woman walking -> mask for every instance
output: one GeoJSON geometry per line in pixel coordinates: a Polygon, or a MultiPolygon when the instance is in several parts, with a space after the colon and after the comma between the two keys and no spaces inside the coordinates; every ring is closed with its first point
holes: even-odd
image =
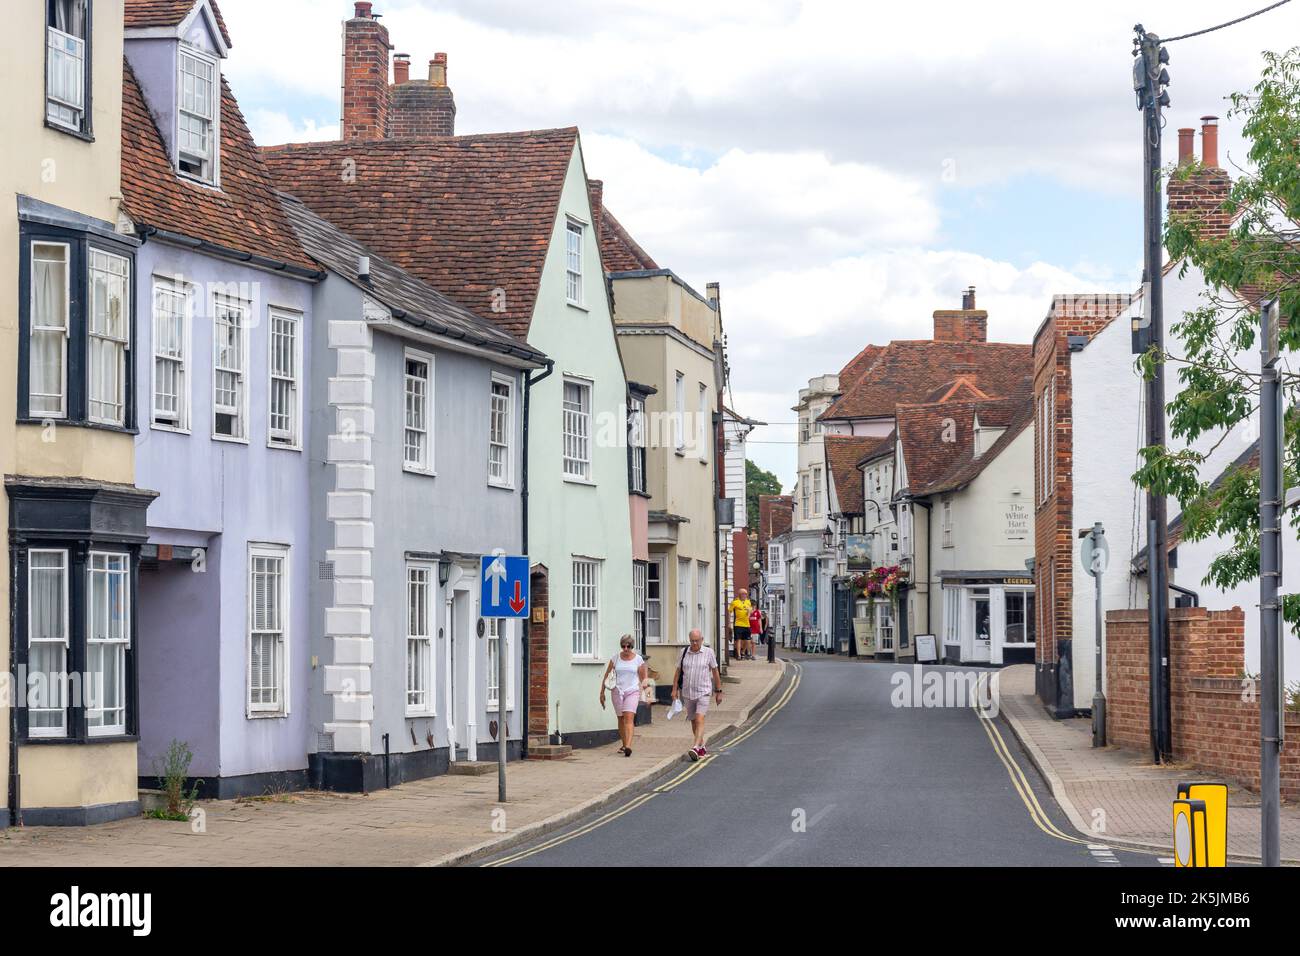
{"type": "Polygon", "coordinates": [[[611,659],[603,676],[599,698],[601,707],[605,708],[607,687],[612,691],[620,738],[622,742],[621,751],[625,757],[631,757],[634,722],[641,696],[641,689],[647,678],[647,667],[645,661],[635,650],[633,637],[625,634],[620,640],[620,653],[611,659]]]}

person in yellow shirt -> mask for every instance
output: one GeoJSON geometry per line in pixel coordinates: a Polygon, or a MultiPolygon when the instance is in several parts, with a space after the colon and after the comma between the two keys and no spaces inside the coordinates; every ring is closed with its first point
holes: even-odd
{"type": "Polygon", "coordinates": [[[753,659],[753,650],[750,628],[750,613],[753,607],[748,598],[748,590],[741,588],[729,607],[733,622],[733,638],[735,645],[735,654],[738,659],[753,659]]]}

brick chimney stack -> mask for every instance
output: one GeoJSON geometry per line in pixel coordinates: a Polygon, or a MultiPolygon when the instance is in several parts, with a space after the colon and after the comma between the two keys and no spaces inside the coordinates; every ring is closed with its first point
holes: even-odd
{"type": "MultiPolygon", "coordinates": [[[[1191,218],[1197,220],[1202,238],[1221,238],[1226,235],[1231,225],[1231,213],[1223,208],[1231,186],[1231,180],[1219,164],[1217,116],[1204,116],[1201,128],[1202,146],[1201,165],[1190,175],[1175,173],[1167,183],[1167,209],[1170,218],[1191,218]]],[[[1179,167],[1190,166],[1196,161],[1193,148],[1195,131],[1190,128],[1179,129],[1179,167]]]]}
{"type": "Polygon", "coordinates": [[[448,85],[447,54],[439,52],[429,63],[427,80],[409,80],[394,85],[391,91],[392,103],[390,118],[390,135],[394,138],[449,137],[455,135],[456,106],[452,92],[448,85]]]}
{"type": "Polygon", "coordinates": [[[962,297],[962,308],[958,310],[936,310],[933,314],[933,340],[937,342],[954,342],[981,343],[987,341],[987,312],[976,308],[975,288],[971,286],[964,291],[962,297]]]}
{"type": "Polygon", "coordinates": [[[387,30],[373,13],[373,4],[364,0],[357,0],[353,18],[345,22],[343,42],[343,69],[341,130],[343,140],[380,140],[388,136],[390,107],[389,78],[389,56],[391,47],[387,30]]]}
{"type": "Polygon", "coordinates": [[[602,237],[603,213],[603,180],[589,179],[588,184],[589,201],[591,208],[591,212],[597,243],[601,243],[602,237]]]}

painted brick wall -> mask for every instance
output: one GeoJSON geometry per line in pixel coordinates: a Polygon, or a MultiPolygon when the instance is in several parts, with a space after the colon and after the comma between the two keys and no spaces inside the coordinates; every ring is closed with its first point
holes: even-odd
{"type": "MultiPolygon", "coordinates": [[[[1258,682],[1243,679],[1244,612],[1239,608],[1215,612],[1202,608],[1174,608],[1170,613],[1171,710],[1174,758],[1257,791],[1259,783],[1259,721],[1258,682]]],[[[1107,614],[1107,731],[1109,743],[1149,751],[1149,708],[1147,611],[1112,611],[1107,614]]],[[[1284,748],[1282,760],[1282,792],[1285,799],[1300,799],[1300,747],[1284,748]]],[[[1287,737],[1300,736],[1300,713],[1286,717],[1287,737]]]]}

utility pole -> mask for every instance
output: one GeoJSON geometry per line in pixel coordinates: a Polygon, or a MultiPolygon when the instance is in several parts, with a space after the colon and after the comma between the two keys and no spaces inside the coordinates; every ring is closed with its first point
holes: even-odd
{"type": "MultiPolygon", "coordinates": [[[[1156,349],[1160,359],[1156,364],[1146,392],[1146,445],[1163,447],[1166,441],[1165,414],[1165,375],[1163,359],[1162,212],[1160,177],[1161,159],[1162,109],[1169,105],[1167,64],[1170,59],[1158,36],[1135,25],[1133,86],[1143,118],[1145,226],[1144,296],[1146,316],[1134,329],[1134,351],[1156,349]]],[[[1155,763],[1167,762],[1172,756],[1170,709],[1167,516],[1166,499],[1162,493],[1147,492],[1147,527],[1149,604],[1150,742],[1155,763]]]]}
{"type": "Polygon", "coordinates": [[[1285,691],[1282,676],[1282,608],[1279,596],[1282,562],[1281,518],[1284,479],[1282,463],[1283,435],[1283,406],[1278,363],[1280,319],[1277,298],[1263,304],[1261,317],[1260,470],[1260,675],[1261,860],[1264,866],[1280,866],[1280,758],[1284,740],[1285,691]]]}
{"type": "Polygon", "coordinates": [[[1094,651],[1095,683],[1092,707],[1093,737],[1093,747],[1106,747],[1106,701],[1103,690],[1104,683],[1103,662],[1104,616],[1102,597],[1102,579],[1109,562],[1109,549],[1106,542],[1104,528],[1101,522],[1095,522],[1092,529],[1081,532],[1083,540],[1080,555],[1083,568],[1095,579],[1095,646],[1094,651]]]}

